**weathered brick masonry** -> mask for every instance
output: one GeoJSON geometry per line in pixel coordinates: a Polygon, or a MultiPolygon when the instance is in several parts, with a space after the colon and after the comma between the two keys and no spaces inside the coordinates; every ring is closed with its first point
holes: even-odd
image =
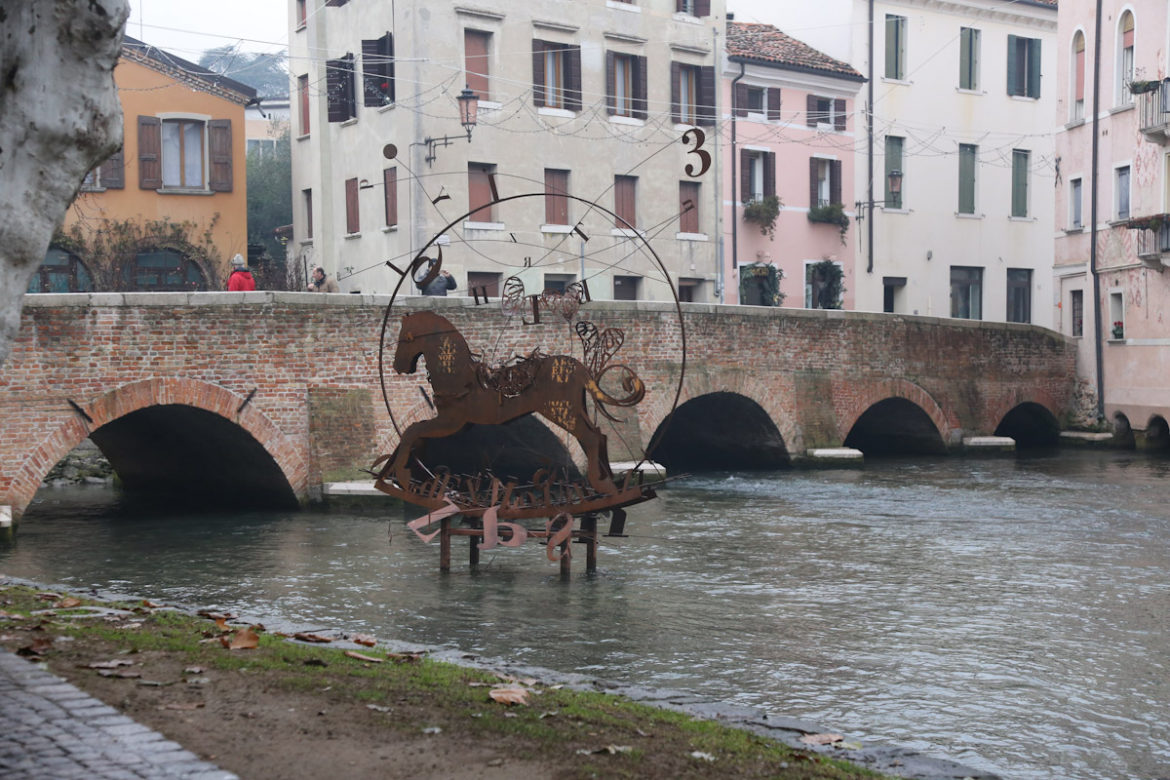
{"type": "MultiPolygon", "coordinates": [[[[139,409],[166,404],[194,406],[241,426],[273,459],[297,496],[303,497],[324,480],[352,473],[392,447],[396,437],[378,383],[378,335],[387,300],[383,297],[258,292],[247,293],[43,295],[27,297],[21,331],[0,379],[0,501],[20,515],[50,468],[93,430],[139,409]]],[[[776,424],[790,453],[803,453],[807,447],[840,445],[861,413],[885,398],[902,397],[924,409],[949,444],[962,435],[990,433],[1017,404],[1034,401],[1062,419],[1069,405],[1074,382],[1075,349],[1062,335],[1034,326],[859,313],[696,305],[685,306],[687,371],[679,403],[715,391],[737,392],[759,403],[776,424]]],[[[650,391],[637,412],[642,443],[648,441],[673,406],[683,345],[675,309],[662,303],[589,303],[587,315],[601,326],[624,328],[626,340],[616,360],[634,367],[650,391]]],[[[535,348],[581,354],[569,327],[548,317],[535,327],[506,322],[497,305],[475,307],[466,299],[410,299],[399,307],[439,307],[467,338],[472,349],[505,358],[535,348]]],[[[397,327],[392,321],[387,366],[391,404],[401,423],[431,414],[414,379],[395,378],[390,370],[397,327]]]]}

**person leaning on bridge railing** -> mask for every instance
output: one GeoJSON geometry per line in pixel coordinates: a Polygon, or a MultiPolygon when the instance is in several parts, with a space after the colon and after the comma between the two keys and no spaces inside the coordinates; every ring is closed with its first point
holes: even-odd
{"type": "Polygon", "coordinates": [[[311,292],[315,292],[336,293],[340,292],[337,280],[327,277],[324,270],[321,266],[314,267],[312,278],[307,289],[311,292]]]}

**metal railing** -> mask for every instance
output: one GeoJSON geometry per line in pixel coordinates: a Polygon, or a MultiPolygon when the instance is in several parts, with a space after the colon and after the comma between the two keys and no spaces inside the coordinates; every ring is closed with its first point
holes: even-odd
{"type": "Polygon", "coordinates": [[[1160,133],[1164,136],[1170,136],[1170,79],[1166,79],[1159,84],[1157,89],[1135,96],[1139,100],[1140,114],[1140,128],[1143,133],[1160,133]]]}
{"type": "Polygon", "coordinates": [[[1139,230],[1137,237],[1136,247],[1139,258],[1154,258],[1170,252],[1170,223],[1164,223],[1157,230],[1149,229],[1139,230]]]}

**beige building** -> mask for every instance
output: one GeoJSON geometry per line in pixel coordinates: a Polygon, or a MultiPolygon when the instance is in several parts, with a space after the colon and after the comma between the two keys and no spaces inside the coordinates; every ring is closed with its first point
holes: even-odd
{"type": "MultiPolygon", "coordinates": [[[[584,280],[593,298],[668,300],[664,267],[684,300],[720,301],[716,189],[720,166],[715,124],[717,115],[716,66],[723,43],[724,3],[720,0],[639,0],[635,2],[545,3],[486,0],[469,5],[415,1],[331,0],[323,4],[291,0],[290,64],[293,141],[294,233],[289,256],[337,275],[343,292],[392,292],[414,257],[439,253],[463,295],[477,289],[495,296],[504,280],[518,275],[529,294],[584,280]],[[478,114],[469,132],[461,125],[458,98],[467,88],[476,95],[478,114]]],[[[419,292],[407,279],[401,292],[419,292]]]]}

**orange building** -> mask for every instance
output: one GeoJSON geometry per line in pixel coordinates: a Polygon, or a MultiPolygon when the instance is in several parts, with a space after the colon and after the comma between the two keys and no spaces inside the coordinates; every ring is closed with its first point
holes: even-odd
{"type": "Polygon", "coordinates": [[[123,113],[124,141],[122,150],[87,175],[38,273],[30,283],[29,292],[142,291],[223,290],[233,254],[247,255],[247,212],[245,132],[245,107],[256,99],[255,89],[127,37],[115,73],[123,113]]]}

